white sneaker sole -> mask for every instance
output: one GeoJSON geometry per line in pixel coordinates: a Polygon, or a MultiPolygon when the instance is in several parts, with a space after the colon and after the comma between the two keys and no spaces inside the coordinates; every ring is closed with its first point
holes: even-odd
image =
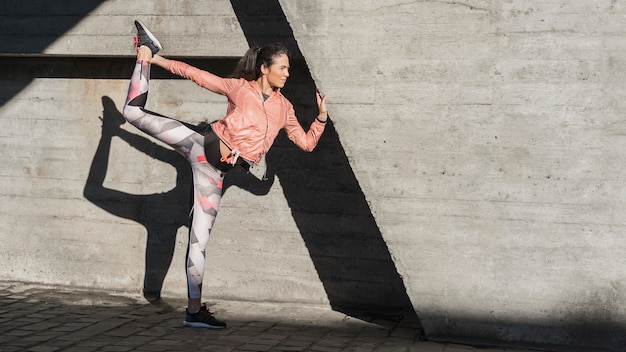
{"type": "Polygon", "coordinates": [[[158,40],[147,28],[141,21],[137,20],[135,21],[141,26],[148,36],[153,43],[159,50],[163,50],[163,48],[159,41],[158,40]]]}

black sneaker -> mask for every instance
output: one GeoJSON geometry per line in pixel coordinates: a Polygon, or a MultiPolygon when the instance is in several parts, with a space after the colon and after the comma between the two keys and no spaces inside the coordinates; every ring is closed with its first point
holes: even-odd
{"type": "Polygon", "coordinates": [[[222,329],[226,328],[226,323],[215,318],[212,313],[208,311],[205,304],[203,304],[199,311],[195,313],[191,313],[186,309],[186,318],[183,323],[184,326],[193,327],[207,328],[212,329],[222,329]]]}
{"type": "Polygon", "coordinates": [[[158,51],[164,49],[160,43],[152,33],[139,21],[135,19],[135,25],[137,29],[137,34],[135,37],[135,41],[136,49],[144,45],[150,48],[154,56],[158,51]]]}

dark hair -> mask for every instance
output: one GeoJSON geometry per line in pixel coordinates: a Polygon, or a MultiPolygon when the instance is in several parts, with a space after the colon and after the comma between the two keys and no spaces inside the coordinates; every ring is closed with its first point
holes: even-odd
{"type": "Polygon", "coordinates": [[[288,55],[288,49],[280,44],[271,44],[261,47],[255,45],[248,49],[244,56],[239,61],[236,67],[230,77],[233,78],[243,78],[249,81],[257,80],[261,75],[261,65],[265,65],[267,67],[271,66],[274,62],[275,58],[283,54],[288,55]]]}

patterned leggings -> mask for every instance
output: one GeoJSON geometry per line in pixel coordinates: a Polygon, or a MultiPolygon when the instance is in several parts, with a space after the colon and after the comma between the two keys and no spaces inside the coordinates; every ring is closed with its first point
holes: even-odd
{"type": "Polygon", "coordinates": [[[192,217],[187,254],[187,261],[186,268],[189,298],[196,299],[201,298],[202,285],[205,265],[205,251],[219,207],[221,198],[224,174],[206,161],[204,146],[204,135],[190,129],[178,121],[144,109],[147,100],[150,72],[150,62],[137,61],[131,79],[127,98],[123,111],[123,116],[128,122],[149,135],[169,145],[185,157],[191,165],[193,177],[193,198],[192,217]]]}

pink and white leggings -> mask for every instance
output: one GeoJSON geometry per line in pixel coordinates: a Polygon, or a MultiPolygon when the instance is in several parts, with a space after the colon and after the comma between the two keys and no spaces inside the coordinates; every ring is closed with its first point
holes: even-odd
{"type": "Polygon", "coordinates": [[[186,158],[191,165],[193,177],[193,205],[191,213],[192,218],[187,252],[186,267],[188,290],[189,298],[195,299],[202,298],[202,286],[205,264],[205,251],[221,200],[224,173],[207,162],[204,149],[204,135],[193,130],[178,121],[144,109],[147,100],[151,64],[143,61],[137,61],[131,78],[130,85],[123,113],[125,119],[140,130],[172,147],[186,158]]]}

